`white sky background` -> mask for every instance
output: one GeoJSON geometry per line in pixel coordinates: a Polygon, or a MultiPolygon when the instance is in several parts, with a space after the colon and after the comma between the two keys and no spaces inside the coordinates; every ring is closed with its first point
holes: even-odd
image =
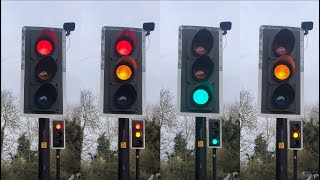
{"type": "Polygon", "coordinates": [[[227,44],[223,52],[223,99],[225,103],[239,100],[240,89],[248,89],[257,97],[258,83],[258,71],[259,27],[263,25],[279,25],[300,27],[301,21],[314,21],[314,29],[308,33],[309,40],[308,47],[305,52],[304,76],[305,92],[304,98],[306,104],[318,102],[319,96],[319,24],[316,24],[319,20],[319,1],[303,1],[299,2],[293,1],[265,1],[261,2],[249,1],[245,2],[233,1],[209,1],[205,2],[197,1],[178,1],[174,2],[168,1],[139,1],[129,2],[121,1],[117,2],[105,1],[87,2],[83,1],[55,2],[41,1],[29,2],[19,1],[15,2],[1,1],[1,89],[12,89],[18,96],[20,91],[21,36],[22,26],[62,27],[64,22],[76,22],[76,30],[70,33],[71,44],[67,54],[67,104],[78,103],[80,98],[80,89],[88,89],[99,95],[100,84],[101,28],[105,26],[142,27],[143,22],[156,22],[155,31],[151,32],[149,49],[146,54],[146,103],[156,103],[159,99],[160,88],[168,88],[176,97],[178,50],[178,29],[180,25],[210,26],[218,27],[221,21],[232,21],[232,28],[227,35],[227,44]]]}
{"type": "Polygon", "coordinates": [[[76,29],[70,36],[71,44],[67,54],[67,103],[78,103],[81,89],[90,89],[99,96],[100,80],[100,58],[101,28],[106,25],[119,26],[142,27],[143,22],[153,21],[157,26],[150,36],[150,44],[147,54],[146,62],[147,90],[147,102],[154,103],[159,100],[159,92],[161,88],[169,88],[176,96],[177,78],[177,69],[178,29],[180,25],[195,25],[219,27],[220,21],[232,21],[232,28],[227,35],[227,44],[223,52],[223,96],[224,102],[231,102],[239,99],[239,89],[248,89],[257,95],[258,55],[258,41],[260,25],[275,25],[300,26],[302,21],[310,20],[315,22],[314,28],[309,34],[309,44],[305,54],[305,103],[315,103],[319,98],[319,40],[318,8],[318,2],[307,1],[301,2],[274,2],[270,1],[260,2],[251,1],[243,2],[232,1],[218,2],[200,2],[190,1],[184,2],[180,1],[174,2],[165,1],[159,2],[148,1],[136,2],[116,2],[106,1],[89,2],[81,1],[59,2],[49,2],[45,1],[27,2],[21,1],[15,2],[1,1],[1,60],[1,89],[11,89],[18,94],[20,89],[20,74],[21,30],[24,25],[39,26],[62,27],[63,23],[71,21],[76,22],[76,29]]]}
{"type": "MultiPolygon", "coordinates": [[[[287,26],[300,27],[302,21],[313,21],[314,25],[313,30],[308,33],[308,46],[304,53],[304,97],[306,105],[319,102],[319,23],[319,2],[313,1],[281,1],[265,1],[261,2],[249,1],[245,1],[240,3],[240,55],[240,81],[241,89],[252,91],[257,101],[258,85],[258,75],[259,41],[259,29],[261,25],[270,25],[287,26]]],[[[240,154],[241,160],[246,159],[245,153],[252,155],[254,152],[254,139],[258,134],[263,133],[266,139],[266,133],[265,128],[266,122],[266,118],[258,118],[257,129],[251,130],[248,136],[242,137],[253,142],[246,152],[240,154]]],[[[272,137],[269,137],[269,150],[274,150],[275,146],[275,134],[271,133],[272,137]]],[[[270,130],[275,130],[275,126],[276,122],[275,118],[269,118],[270,130]]],[[[307,43],[305,37],[305,48],[307,43]]]]}
{"type": "Polygon", "coordinates": [[[1,1],[1,59],[10,57],[1,63],[1,89],[11,89],[18,94],[20,89],[21,35],[23,25],[24,26],[63,27],[63,22],[76,22],[75,31],[71,32],[70,38],[71,40],[70,48],[67,52],[67,70],[66,74],[67,84],[67,104],[79,103],[80,97],[80,89],[87,89],[91,90],[98,96],[100,92],[100,71],[101,49],[101,30],[103,26],[117,26],[142,28],[143,22],[156,22],[155,31],[151,32],[150,39],[150,45],[146,55],[146,74],[147,102],[154,102],[159,99],[160,88],[162,81],[157,70],[160,64],[159,47],[159,2],[150,1],[136,2],[127,2],[123,1],[117,2],[107,2],[99,1],[95,2],[75,1],[63,2],[43,1],[27,2],[21,1],[15,2],[1,1]]]}
{"type": "MultiPolygon", "coordinates": [[[[176,96],[177,80],[176,73],[177,75],[178,55],[178,30],[179,26],[183,25],[206,26],[219,27],[221,21],[232,21],[232,28],[227,35],[227,44],[223,52],[223,98],[224,102],[231,102],[239,100],[240,85],[239,80],[240,80],[239,73],[239,58],[240,52],[239,47],[240,43],[239,30],[240,30],[239,23],[240,20],[239,15],[239,2],[233,2],[229,1],[219,2],[184,1],[186,2],[178,1],[175,2],[163,1],[160,4],[160,48],[161,62],[165,65],[167,65],[166,70],[167,74],[173,74],[171,78],[166,78],[166,87],[173,90],[174,95],[176,96]]],[[[223,41],[225,43],[224,38],[223,41]]]]}
{"type": "MultiPolygon", "coordinates": [[[[258,84],[258,70],[259,36],[259,29],[261,25],[270,25],[287,26],[300,27],[302,21],[314,21],[313,31],[309,31],[308,38],[308,46],[304,53],[304,92],[305,104],[311,104],[319,102],[319,23],[319,1],[266,1],[262,2],[249,1],[245,2],[240,2],[240,51],[242,58],[240,58],[241,89],[247,89],[254,93],[257,98],[258,84]]],[[[306,44],[306,37],[305,39],[305,46],[306,44]]]]}

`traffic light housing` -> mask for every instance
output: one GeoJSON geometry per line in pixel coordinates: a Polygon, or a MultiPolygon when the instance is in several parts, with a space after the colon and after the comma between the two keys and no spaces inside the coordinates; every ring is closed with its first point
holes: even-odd
{"type": "Polygon", "coordinates": [[[294,150],[302,150],[303,148],[303,130],[302,121],[298,120],[289,120],[288,123],[288,132],[289,132],[288,136],[289,144],[289,149],[294,150]]]}
{"type": "Polygon", "coordinates": [[[102,28],[101,75],[101,108],[102,114],[109,116],[107,117],[126,118],[140,118],[144,116],[145,112],[145,31],[139,28],[117,27],[112,27],[106,26],[102,28]]]}
{"type": "Polygon", "coordinates": [[[65,32],[63,29],[42,27],[31,27],[27,26],[22,28],[22,43],[21,66],[21,99],[22,101],[21,106],[22,115],[27,117],[40,118],[53,118],[62,117],[65,112],[65,104],[66,100],[65,95],[65,82],[66,84],[65,75],[66,71],[65,48],[65,32]]]}
{"type": "Polygon", "coordinates": [[[179,115],[206,117],[219,117],[222,113],[222,31],[220,28],[196,26],[180,26],[179,31],[178,69],[178,111],[179,115]]]}
{"type": "Polygon", "coordinates": [[[209,148],[221,148],[222,146],[222,124],[221,119],[210,119],[208,120],[207,131],[207,143],[209,148]]]}
{"type": "Polygon", "coordinates": [[[131,137],[131,149],[145,149],[145,130],[144,121],[142,120],[132,120],[131,137]]]}
{"type": "Polygon", "coordinates": [[[303,41],[304,43],[303,29],[295,27],[273,26],[260,26],[260,44],[259,67],[259,88],[258,102],[259,114],[262,116],[266,116],[280,118],[299,118],[303,113],[303,64],[304,50],[303,41]]]}
{"type": "Polygon", "coordinates": [[[51,139],[52,149],[65,149],[65,121],[63,120],[52,120],[52,130],[51,139]]]}

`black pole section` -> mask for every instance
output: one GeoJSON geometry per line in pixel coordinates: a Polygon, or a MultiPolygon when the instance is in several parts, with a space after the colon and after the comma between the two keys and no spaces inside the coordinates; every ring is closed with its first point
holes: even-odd
{"type": "Polygon", "coordinates": [[[57,180],[60,180],[60,149],[56,149],[56,174],[57,180]]]}
{"type": "Polygon", "coordinates": [[[118,118],[119,124],[118,143],[118,156],[119,154],[118,161],[118,179],[121,180],[129,180],[129,118],[118,118]]]}
{"type": "Polygon", "coordinates": [[[139,154],[139,149],[136,149],[136,180],[139,180],[140,179],[139,164],[139,157],[140,159],[139,154]]]}
{"type": "Polygon", "coordinates": [[[216,148],[213,148],[213,180],[216,180],[216,172],[217,168],[216,153],[216,148]]]}
{"type": "Polygon", "coordinates": [[[276,180],[287,180],[287,119],[285,118],[277,118],[276,121],[276,180]]]}
{"type": "Polygon", "coordinates": [[[207,171],[206,160],[206,118],[204,117],[196,117],[196,127],[195,138],[196,142],[195,149],[195,179],[198,180],[206,180],[207,178],[207,174],[206,169],[207,171]]]}
{"type": "Polygon", "coordinates": [[[50,178],[50,149],[49,130],[49,118],[39,118],[39,143],[38,147],[39,155],[39,180],[49,180],[50,178]]]}
{"type": "Polygon", "coordinates": [[[298,167],[297,162],[297,150],[292,151],[294,152],[294,158],[293,156],[294,160],[294,180],[297,180],[297,173],[298,175],[297,170],[297,165],[298,167]]]}

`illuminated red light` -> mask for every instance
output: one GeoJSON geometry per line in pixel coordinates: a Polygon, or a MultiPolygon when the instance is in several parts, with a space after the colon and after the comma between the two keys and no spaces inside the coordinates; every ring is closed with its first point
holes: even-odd
{"type": "Polygon", "coordinates": [[[140,124],[136,124],[135,127],[137,130],[141,129],[141,125],[140,124]]]}
{"type": "Polygon", "coordinates": [[[132,50],[132,46],[130,42],[126,40],[122,40],[118,42],[116,46],[117,53],[118,52],[120,55],[124,55],[125,56],[130,54],[132,50]]]}
{"type": "Polygon", "coordinates": [[[62,126],[59,122],[58,124],[55,125],[57,126],[55,126],[57,130],[59,130],[63,127],[62,126]]]}
{"type": "Polygon", "coordinates": [[[37,44],[37,52],[42,55],[49,55],[52,51],[53,48],[51,42],[50,42],[47,40],[40,40],[37,44]]]}

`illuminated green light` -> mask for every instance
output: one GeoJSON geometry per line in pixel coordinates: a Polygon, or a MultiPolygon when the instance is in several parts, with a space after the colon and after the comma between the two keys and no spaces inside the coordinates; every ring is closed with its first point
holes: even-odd
{"type": "Polygon", "coordinates": [[[213,145],[217,145],[218,144],[218,140],[217,139],[213,139],[212,142],[213,145]]]}
{"type": "Polygon", "coordinates": [[[209,96],[208,92],[203,89],[197,89],[193,94],[193,99],[196,104],[202,105],[207,103],[209,99],[209,96]]]}

